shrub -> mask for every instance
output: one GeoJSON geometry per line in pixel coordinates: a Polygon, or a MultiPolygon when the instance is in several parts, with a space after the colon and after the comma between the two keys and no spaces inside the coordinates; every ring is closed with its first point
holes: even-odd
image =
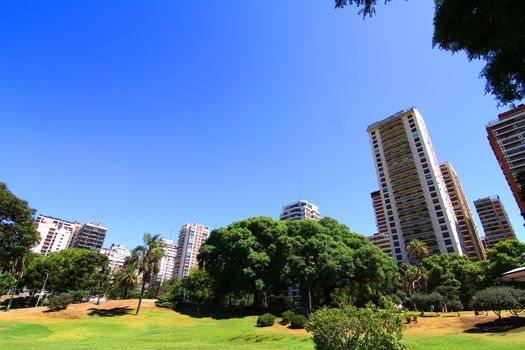
{"type": "Polygon", "coordinates": [[[276,316],[270,313],[266,313],[258,317],[257,322],[257,326],[264,327],[272,326],[274,324],[276,317],[276,316]]]}
{"type": "Polygon", "coordinates": [[[431,305],[433,305],[436,311],[445,304],[445,299],[440,293],[435,292],[428,294],[416,294],[411,298],[415,306],[423,315],[425,311],[431,311],[431,305]]]}
{"type": "Polygon", "coordinates": [[[402,315],[392,310],[380,310],[372,306],[368,306],[365,308],[357,308],[353,306],[347,305],[340,308],[329,308],[325,307],[312,314],[306,328],[309,331],[313,333],[313,339],[316,350],[327,350],[338,349],[343,350],[366,349],[382,349],[405,350],[406,346],[402,339],[402,315]]]}
{"type": "Polygon", "coordinates": [[[54,311],[65,310],[68,306],[70,304],[73,302],[73,297],[67,293],[64,293],[60,295],[53,298],[49,299],[49,305],[48,307],[50,311],[54,311]]]}
{"type": "Polygon", "coordinates": [[[301,314],[297,314],[293,316],[290,321],[290,328],[295,329],[304,329],[308,321],[307,317],[301,314]]]}
{"type": "Polygon", "coordinates": [[[282,313],[282,324],[285,325],[289,324],[291,321],[291,320],[295,315],[294,311],[290,310],[288,310],[282,313]]]}
{"type": "Polygon", "coordinates": [[[72,300],[72,303],[77,304],[77,303],[81,303],[87,301],[91,295],[90,291],[82,290],[71,290],[73,291],[68,291],[68,293],[67,294],[71,296],[72,300]]]}
{"type": "Polygon", "coordinates": [[[491,287],[483,290],[475,294],[470,305],[476,310],[493,311],[501,319],[501,310],[519,310],[522,306],[518,298],[517,298],[519,291],[509,287],[491,287]]]}

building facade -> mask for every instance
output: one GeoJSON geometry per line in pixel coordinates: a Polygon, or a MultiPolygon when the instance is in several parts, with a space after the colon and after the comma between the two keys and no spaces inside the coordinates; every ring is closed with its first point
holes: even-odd
{"type": "Polygon", "coordinates": [[[388,233],[392,243],[393,255],[396,262],[409,262],[409,256],[406,248],[410,241],[417,239],[426,243],[430,254],[449,254],[454,253],[463,254],[463,248],[453,207],[447,192],[445,183],[426,127],[420,113],[414,108],[397,113],[381,121],[372,124],[367,128],[373,152],[382,205],[384,209],[388,233]]]}
{"type": "Polygon", "coordinates": [[[179,234],[174,270],[176,274],[176,278],[181,278],[189,275],[189,269],[198,267],[198,262],[197,258],[201,246],[209,236],[209,227],[196,223],[188,223],[181,227],[179,234]]]}
{"type": "Polygon", "coordinates": [[[161,259],[159,272],[158,279],[162,281],[169,281],[173,279],[175,272],[175,262],[177,251],[177,246],[172,240],[166,239],[162,239],[161,242],[164,251],[163,255],[161,259]]]}
{"type": "Polygon", "coordinates": [[[445,162],[440,165],[440,167],[450,199],[454,209],[459,228],[459,232],[463,241],[466,255],[473,261],[484,260],[486,256],[484,247],[476,226],[464,192],[456,172],[455,170],[449,162],[445,162]]]}
{"type": "Polygon", "coordinates": [[[280,220],[298,220],[303,219],[320,220],[321,217],[318,206],[305,200],[300,200],[283,207],[280,216],[280,220]]]}
{"type": "Polygon", "coordinates": [[[73,236],[71,240],[70,247],[75,248],[83,248],[88,249],[99,252],[101,249],[104,243],[105,236],[107,232],[107,228],[104,227],[97,223],[85,223],[73,236]]]}
{"type": "Polygon", "coordinates": [[[491,197],[487,197],[476,200],[474,203],[484,230],[485,234],[487,248],[491,248],[500,241],[508,239],[516,239],[516,236],[506,212],[499,196],[495,196],[491,197]]]}
{"type": "Polygon", "coordinates": [[[384,209],[382,203],[381,196],[379,191],[371,192],[371,197],[377,226],[378,232],[373,235],[368,237],[370,241],[380,249],[386,254],[393,257],[392,250],[392,243],[388,234],[388,229],[386,221],[384,209]]]}
{"type": "Polygon", "coordinates": [[[37,230],[40,236],[40,240],[37,246],[32,249],[32,251],[40,254],[47,255],[50,253],[59,251],[67,248],[73,235],[79,230],[80,226],[79,222],[70,222],[65,220],[43,215],[39,215],[36,220],[36,224],[37,230]]]}
{"type": "Polygon", "coordinates": [[[487,125],[488,140],[507,181],[520,210],[522,217],[525,217],[525,203],[520,197],[520,187],[517,181],[517,174],[525,170],[525,105],[521,104],[516,108],[499,115],[497,120],[492,122],[487,125]]]}
{"type": "Polygon", "coordinates": [[[121,269],[124,265],[125,259],[131,255],[130,251],[123,245],[119,244],[113,244],[108,248],[102,248],[100,252],[108,257],[108,267],[112,273],[117,271],[121,269]]]}

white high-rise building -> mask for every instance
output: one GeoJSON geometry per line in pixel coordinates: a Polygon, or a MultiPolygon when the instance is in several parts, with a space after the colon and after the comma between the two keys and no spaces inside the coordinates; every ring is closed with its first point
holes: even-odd
{"type": "Polygon", "coordinates": [[[290,204],[283,207],[280,216],[280,220],[298,220],[303,219],[320,220],[321,217],[318,206],[306,200],[300,200],[290,204]]]}
{"type": "Polygon", "coordinates": [[[163,256],[160,263],[160,270],[158,276],[159,280],[163,281],[167,281],[171,280],[174,276],[175,268],[175,262],[177,251],[177,246],[172,240],[166,239],[162,239],[161,242],[164,252],[163,256]]]}
{"type": "Polygon", "coordinates": [[[123,245],[119,244],[113,244],[108,248],[102,248],[100,252],[108,257],[108,265],[111,272],[118,271],[124,265],[125,259],[131,255],[130,251],[123,245]]]}
{"type": "Polygon", "coordinates": [[[208,237],[209,233],[209,227],[196,223],[189,223],[182,226],[180,230],[177,248],[177,255],[175,261],[175,266],[176,278],[188,276],[191,268],[196,268],[198,265],[197,257],[201,246],[208,237]]]}
{"type": "Polygon", "coordinates": [[[408,262],[409,258],[406,247],[411,241],[416,239],[426,243],[430,254],[463,253],[462,241],[458,231],[458,223],[426,126],[419,112],[414,108],[397,113],[381,121],[372,124],[367,128],[373,152],[382,205],[384,209],[388,232],[392,245],[393,257],[398,262],[408,262]]]}
{"type": "Polygon", "coordinates": [[[33,247],[32,251],[40,254],[47,255],[50,253],[59,251],[67,248],[74,233],[76,233],[79,229],[81,225],[77,222],[72,222],[48,216],[39,215],[36,220],[37,230],[40,236],[40,240],[37,246],[33,247]]]}

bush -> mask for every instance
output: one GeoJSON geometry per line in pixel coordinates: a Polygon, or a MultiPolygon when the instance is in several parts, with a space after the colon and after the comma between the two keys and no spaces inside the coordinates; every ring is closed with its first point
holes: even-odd
{"type": "Polygon", "coordinates": [[[289,324],[291,321],[291,320],[295,315],[294,311],[290,310],[288,310],[282,313],[282,324],[285,325],[289,324]]]}
{"type": "Polygon", "coordinates": [[[436,312],[445,304],[445,298],[441,294],[436,292],[433,292],[429,294],[416,294],[412,299],[417,309],[422,312],[427,311],[431,311],[431,305],[433,305],[436,312]]]}
{"type": "Polygon", "coordinates": [[[301,314],[297,314],[292,317],[290,321],[290,328],[295,329],[304,329],[308,321],[307,317],[301,314]]]}
{"type": "Polygon", "coordinates": [[[493,311],[501,319],[501,310],[520,310],[525,305],[521,305],[519,296],[524,292],[508,287],[491,287],[483,290],[475,294],[470,305],[476,310],[493,311]]]}
{"type": "Polygon", "coordinates": [[[81,303],[89,300],[89,298],[91,295],[90,291],[82,290],[71,290],[73,291],[68,291],[68,293],[67,294],[71,296],[72,300],[72,303],[77,304],[77,303],[81,303]]]}
{"type": "Polygon", "coordinates": [[[403,350],[407,349],[402,339],[402,315],[392,310],[380,310],[372,306],[368,306],[365,308],[357,308],[351,305],[347,305],[340,308],[329,308],[325,307],[312,314],[306,328],[309,331],[313,333],[313,339],[316,350],[330,350],[334,349],[347,350],[361,349],[366,350],[386,349],[397,350],[403,350]]]}
{"type": "Polygon", "coordinates": [[[258,317],[257,322],[257,326],[264,327],[272,326],[274,324],[276,317],[276,316],[270,313],[266,313],[258,317]]]}
{"type": "Polygon", "coordinates": [[[53,298],[49,299],[49,305],[48,307],[50,311],[56,311],[63,310],[67,309],[68,305],[72,303],[73,302],[73,298],[70,294],[66,293],[64,293],[60,295],[53,298]]]}

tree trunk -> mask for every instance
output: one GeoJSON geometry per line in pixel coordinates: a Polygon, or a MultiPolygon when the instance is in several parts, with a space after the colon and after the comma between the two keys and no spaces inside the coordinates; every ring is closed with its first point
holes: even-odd
{"type": "Polygon", "coordinates": [[[137,316],[139,315],[142,301],[144,292],[145,290],[146,281],[147,280],[143,279],[142,288],[141,286],[141,291],[137,308],[136,313],[135,315],[137,316]]]}
{"type": "Polygon", "coordinates": [[[128,288],[126,285],[124,292],[124,294],[123,299],[127,299],[128,293],[128,288]]]}

